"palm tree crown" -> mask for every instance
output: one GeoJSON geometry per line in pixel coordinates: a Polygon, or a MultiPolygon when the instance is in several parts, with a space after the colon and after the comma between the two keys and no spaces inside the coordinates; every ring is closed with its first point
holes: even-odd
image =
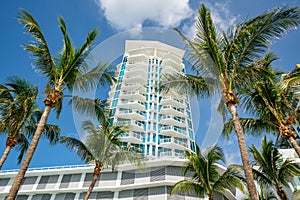
{"type": "MultiPolygon", "coordinates": [[[[300,148],[295,139],[298,137],[293,128],[292,125],[296,125],[297,121],[299,121],[300,116],[299,107],[300,109],[299,98],[297,95],[298,90],[292,84],[286,88],[282,88],[286,81],[286,77],[291,77],[291,72],[283,75],[283,72],[274,70],[268,66],[266,68],[271,76],[267,78],[262,77],[261,80],[253,83],[251,88],[246,88],[240,91],[240,95],[242,96],[243,104],[245,109],[253,118],[241,118],[241,122],[245,132],[254,135],[260,135],[264,132],[271,132],[288,140],[299,156],[300,156],[300,148]]],[[[223,133],[228,136],[233,130],[233,121],[229,120],[224,126],[223,133]]]]}
{"type": "Polygon", "coordinates": [[[225,162],[224,154],[221,148],[217,146],[213,146],[203,153],[201,152],[199,147],[197,145],[196,150],[196,154],[191,153],[187,151],[185,153],[186,158],[189,160],[188,164],[183,170],[185,176],[188,172],[192,174],[192,180],[183,180],[175,184],[171,191],[172,194],[177,193],[183,193],[194,192],[200,197],[204,195],[208,196],[210,200],[214,199],[213,198],[213,193],[218,193],[222,194],[224,191],[229,189],[234,186],[238,188],[242,191],[244,191],[244,187],[241,178],[239,169],[234,166],[235,165],[230,165],[223,173],[221,172],[219,162],[225,162]]]}
{"type": "MultiPolygon", "coordinates": [[[[17,150],[20,152],[17,159],[19,164],[20,163],[26,150],[28,149],[29,143],[28,139],[31,139],[33,135],[39,119],[40,119],[42,112],[36,105],[36,99],[38,91],[37,87],[32,85],[26,80],[22,78],[18,77],[11,77],[6,84],[0,85],[0,128],[3,133],[6,133],[8,137],[6,143],[6,148],[7,152],[4,153],[0,162],[0,169],[6,159],[11,148],[12,148],[16,145],[17,150]]],[[[54,125],[46,124],[43,132],[48,139],[51,144],[57,142],[60,134],[60,129],[54,125]]]]}
{"type": "Polygon", "coordinates": [[[103,117],[100,121],[100,125],[97,129],[91,121],[85,121],[83,124],[83,129],[86,133],[85,142],[82,141],[75,138],[67,137],[63,137],[60,142],[63,143],[69,148],[73,150],[80,156],[82,160],[88,163],[94,162],[95,164],[93,181],[92,181],[89,189],[84,199],[88,199],[99,176],[102,168],[105,166],[109,166],[114,170],[115,166],[124,161],[135,162],[139,164],[143,158],[142,154],[137,153],[134,148],[128,147],[122,147],[121,142],[119,139],[120,136],[128,131],[127,128],[122,127],[117,125],[110,125],[107,117],[103,117]]]}
{"type": "Polygon", "coordinates": [[[288,199],[286,194],[283,188],[283,186],[289,187],[289,184],[295,176],[300,176],[300,165],[293,160],[287,159],[282,162],[282,157],[278,150],[275,147],[272,141],[267,141],[265,135],[261,142],[262,148],[260,152],[253,144],[249,151],[252,153],[254,161],[254,166],[258,167],[257,171],[254,168],[254,174],[258,182],[263,185],[264,188],[271,187],[275,187],[276,190],[279,197],[284,200],[288,199]]]}

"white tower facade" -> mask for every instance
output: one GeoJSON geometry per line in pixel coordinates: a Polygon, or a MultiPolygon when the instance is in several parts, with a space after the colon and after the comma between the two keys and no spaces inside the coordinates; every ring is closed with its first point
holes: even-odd
{"type": "Polygon", "coordinates": [[[130,131],[122,136],[121,140],[125,146],[129,144],[138,148],[147,156],[152,158],[169,157],[177,157],[182,158],[185,150],[195,151],[195,142],[189,98],[184,95],[179,95],[176,91],[171,91],[167,93],[161,93],[158,89],[161,79],[166,73],[180,73],[184,72],[184,65],[182,61],[184,51],[157,41],[127,40],[125,46],[125,51],[122,62],[118,65],[116,73],[117,83],[112,86],[109,95],[111,102],[111,122],[128,125],[130,131]]]}

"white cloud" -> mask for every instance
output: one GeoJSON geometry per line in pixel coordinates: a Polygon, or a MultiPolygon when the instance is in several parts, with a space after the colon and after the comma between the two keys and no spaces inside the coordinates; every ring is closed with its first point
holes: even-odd
{"type": "MultiPolygon", "coordinates": [[[[235,16],[231,14],[230,8],[229,1],[225,1],[227,2],[221,3],[217,2],[213,4],[209,2],[203,2],[208,9],[210,10],[212,18],[213,21],[218,30],[222,31],[226,31],[228,27],[233,25],[236,24],[238,17],[235,16]]],[[[197,20],[198,14],[198,12],[194,11],[193,17],[189,19],[191,23],[187,24],[184,25],[182,31],[186,34],[188,38],[192,39],[195,37],[196,33],[196,27],[195,25],[197,20]]]]}
{"type": "Polygon", "coordinates": [[[208,4],[206,4],[209,9],[210,9],[212,16],[212,18],[216,26],[221,30],[227,30],[228,27],[233,25],[236,23],[237,17],[236,17],[231,14],[230,9],[229,2],[221,3],[217,3],[217,1],[214,5],[208,4]]]}
{"type": "Polygon", "coordinates": [[[226,163],[227,166],[231,164],[241,164],[241,160],[240,156],[239,151],[237,151],[233,152],[235,151],[229,153],[225,153],[225,157],[226,163]]]}
{"type": "Polygon", "coordinates": [[[166,28],[178,26],[181,22],[183,20],[190,17],[192,14],[192,10],[189,5],[187,0],[128,0],[96,0],[97,4],[100,8],[106,18],[113,28],[120,30],[127,30],[132,28],[141,27],[142,24],[148,21],[153,22],[159,26],[166,27],[166,28]]]}

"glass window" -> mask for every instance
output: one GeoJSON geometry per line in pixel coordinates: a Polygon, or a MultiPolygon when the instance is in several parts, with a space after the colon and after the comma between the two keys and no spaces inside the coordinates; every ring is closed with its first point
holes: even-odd
{"type": "Polygon", "coordinates": [[[117,84],[116,90],[120,90],[121,86],[120,82],[119,84],[117,84]]]}
{"type": "Polygon", "coordinates": [[[38,184],[37,189],[54,189],[59,176],[57,175],[53,175],[51,176],[42,176],[38,184]]]}
{"type": "Polygon", "coordinates": [[[153,134],[152,142],[153,141],[155,144],[156,142],[156,134],[153,134]]]}
{"type": "Polygon", "coordinates": [[[147,146],[146,148],[147,150],[146,149],[146,154],[149,155],[149,145],[145,145],[147,146]]]}
{"type": "Polygon", "coordinates": [[[154,146],[152,146],[152,155],[155,156],[155,151],[156,147],[154,146]]]}
{"type": "Polygon", "coordinates": [[[120,93],[120,91],[116,91],[114,95],[114,98],[118,98],[120,93]]]}
{"type": "Polygon", "coordinates": [[[118,102],[118,100],[116,98],[114,101],[113,99],[112,106],[112,107],[116,107],[116,106],[118,102]]]}

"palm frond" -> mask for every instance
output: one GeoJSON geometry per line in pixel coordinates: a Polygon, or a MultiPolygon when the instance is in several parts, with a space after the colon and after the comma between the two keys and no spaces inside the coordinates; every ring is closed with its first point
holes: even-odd
{"type": "Polygon", "coordinates": [[[226,188],[230,188],[234,186],[244,193],[245,193],[245,190],[244,179],[242,175],[242,171],[240,167],[238,167],[235,165],[229,165],[226,170],[219,178],[215,183],[213,186],[213,190],[219,193],[223,193],[226,188]]]}
{"type": "Polygon", "coordinates": [[[133,148],[131,148],[130,146],[126,148],[118,148],[118,150],[116,151],[111,152],[105,159],[105,163],[107,166],[111,166],[113,170],[118,165],[122,163],[130,161],[128,162],[130,163],[139,166],[139,168],[143,168],[143,165],[144,155],[137,151],[137,149],[133,148]]]}
{"type": "Polygon", "coordinates": [[[39,70],[48,77],[50,82],[54,83],[58,79],[58,75],[54,61],[52,58],[48,45],[39,25],[30,13],[24,9],[21,9],[18,13],[18,18],[20,23],[23,24],[25,28],[27,33],[29,33],[33,36],[34,40],[31,45],[29,44],[23,45],[26,50],[28,50],[35,59],[34,63],[39,70]]]}
{"type": "Polygon", "coordinates": [[[61,136],[61,130],[59,126],[51,124],[45,124],[43,131],[43,135],[48,139],[50,144],[56,144],[59,140],[61,136]]]}
{"type": "Polygon", "coordinates": [[[287,159],[281,164],[281,166],[278,173],[278,178],[283,186],[288,186],[294,177],[299,177],[300,175],[300,164],[293,160],[287,159]]]}
{"type": "MultiPolygon", "coordinates": [[[[63,66],[64,71],[61,77],[61,79],[66,85],[69,90],[72,91],[76,82],[76,78],[82,75],[83,75],[84,70],[86,65],[86,63],[85,63],[89,57],[89,49],[94,41],[98,34],[98,31],[95,29],[89,33],[87,37],[85,42],[83,44],[80,49],[76,49],[74,53],[72,53],[72,56],[70,61],[68,61],[67,65],[63,66]]],[[[66,51],[72,49],[65,49],[66,51]]],[[[71,52],[67,53],[71,55],[71,52]]],[[[58,58],[62,60],[62,57],[58,58]]]]}
{"type": "MultiPolygon", "coordinates": [[[[261,119],[249,118],[240,118],[240,121],[244,131],[247,134],[255,136],[259,136],[264,133],[277,133],[278,135],[278,128],[275,123],[266,119],[266,120],[261,119]]],[[[233,120],[231,119],[229,119],[224,125],[223,127],[222,134],[228,138],[229,138],[229,135],[233,133],[235,131],[234,128],[233,120]]]]}
{"type": "Polygon", "coordinates": [[[273,183],[271,179],[259,170],[253,168],[252,170],[253,172],[254,179],[258,181],[258,182],[266,187],[272,187],[273,185],[273,183]]]}
{"type": "MultiPolygon", "coordinates": [[[[63,18],[58,18],[59,23],[60,25],[60,29],[64,37],[64,40],[63,45],[64,43],[63,49],[61,53],[60,60],[60,62],[58,66],[60,73],[59,71],[61,81],[63,81],[63,79],[66,73],[73,69],[68,69],[68,65],[69,67],[72,61],[75,50],[73,46],[69,36],[67,30],[65,22],[63,18]]],[[[72,70],[76,70],[77,70],[76,68],[72,70]]]]}
{"type": "Polygon", "coordinates": [[[18,143],[17,144],[17,150],[19,153],[18,157],[17,158],[17,163],[20,164],[22,160],[25,153],[26,153],[28,148],[29,148],[29,142],[25,135],[23,134],[19,134],[17,138],[18,143]]]}
{"type": "MultiPolygon", "coordinates": [[[[63,106],[63,98],[59,98],[59,99],[56,106],[55,106],[54,110],[56,114],[56,119],[59,119],[63,106]]],[[[62,94],[63,96],[63,93],[62,94]]]]}
{"type": "Polygon", "coordinates": [[[283,76],[283,77],[280,84],[280,88],[284,90],[287,90],[289,88],[296,87],[294,86],[299,87],[300,83],[300,68],[299,64],[297,64],[294,70],[293,70],[287,74],[283,76]]]}
{"type": "Polygon", "coordinates": [[[209,79],[205,80],[207,79],[201,77],[187,74],[178,73],[175,73],[171,74],[164,74],[162,77],[160,86],[159,90],[166,93],[170,91],[174,90],[179,93],[185,95],[194,95],[202,97],[206,97],[210,95],[211,92],[210,92],[208,84],[210,83],[209,79]]]}
{"type": "Polygon", "coordinates": [[[105,112],[107,108],[108,103],[106,100],[94,99],[85,98],[77,96],[72,96],[72,98],[69,103],[70,104],[71,104],[75,111],[86,116],[95,117],[96,117],[97,120],[102,121],[103,118],[105,118],[105,112]]]}
{"type": "Polygon", "coordinates": [[[65,136],[61,138],[59,142],[65,145],[71,150],[75,152],[83,161],[87,162],[87,163],[91,161],[96,160],[94,156],[89,150],[90,149],[86,147],[84,143],[83,143],[79,140],[78,139],[65,136]]]}
{"type": "Polygon", "coordinates": [[[104,63],[100,61],[97,65],[87,72],[81,74],[76,77],[76,81],[74,83],[74,89],[80,91],[87,91],[91,89],[92,88],[96,88],[99,84],[103,86],[107,86],[112,84],[116,81],[114,77],[114,73],[112,65],[109,65],[104,63]]]}
{"type": "Polygon", "coordinates": [[[184,193],[195,192],[198,196],[199,197],[203,196],[205,193],[203,186],[199,183],[194,182],[186,180],[183,180],[178,182],[172,187],[171,191],[171,195],[176,194],[184,193]]]}
{"type": "Polygon", "coordinates": [[[286,6],[284,7],[275,9],[272,11],[265,13],[253,18],[246,21],[238,25],[235,40],[232,41],[231,46],[235,47],[234,51],[231,51],[236,59],[235,66],[246,66],[250,64],[260,57],[260,55],[266,52],[273,39],[279,38],[284,33],[288,30],[295,28],[299,25],[300,21],[300,12],[299,7],[289,8],[286,6]]]}

